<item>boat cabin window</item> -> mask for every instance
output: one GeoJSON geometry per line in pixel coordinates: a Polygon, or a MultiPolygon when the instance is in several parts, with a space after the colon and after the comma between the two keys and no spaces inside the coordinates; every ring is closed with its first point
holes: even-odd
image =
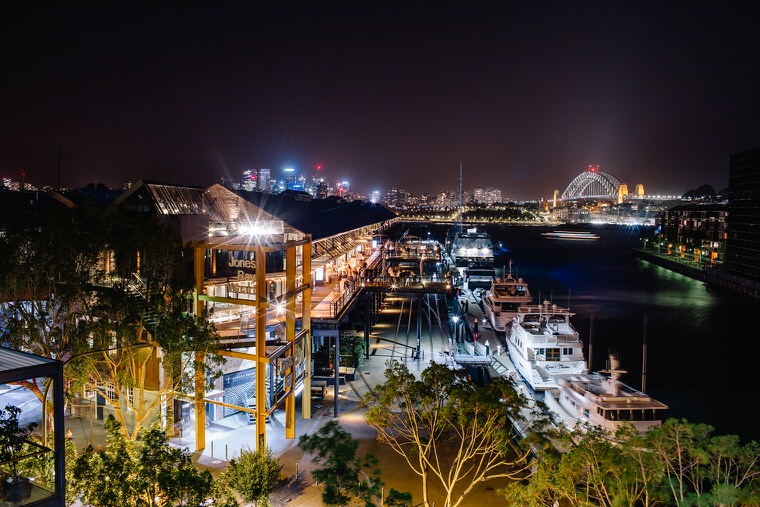
{"type": "Polygon", "coordinates": [[[563,348],[562,350],[562,354],[566,356],[572,356],[573,352],[573,348],[563,348]]]}
{"type": "Polygon", "coordinates": [[[559,361],[560,359],[560,349],[558,348],[547,348],[541,350],[545,350],[545,360],[548,361],[559,361]]]}

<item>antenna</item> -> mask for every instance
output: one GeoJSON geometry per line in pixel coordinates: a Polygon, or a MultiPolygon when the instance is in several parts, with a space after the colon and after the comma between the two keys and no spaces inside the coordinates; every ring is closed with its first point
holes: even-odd
{"type": "Polygon", "coordinates": [[[458,224],[458,229],[461,229],[461,219],[463,204],[463,196],[462,173],[462,161],[460,158],[459,173],[459,201],[458,224]]]}
{"type": "Polygon", "coordinates": [[[647,373],[646,370],[647,348],[647,337],[646,333],[647,325],[647,315],[645,312],[644,317],[643,345],[642,370],[642,380],[641,389],[642,393],[646,393],[646,377],[647,373]]]}
{"type": "Polygon", "coordinates": [[[593,365],[592,361],[593,353],[593,326],[594,316],[592,313],[590,316],[589,339],[589,350],[587,368],[589,372],[592,372],[593,365]]]}
{"type": "Polygon", "coordinates": [[[59,145],[58,150],[58,155],[57,176],[57,186],[55,190],[60,191],[61,187],[60,185],[61,165],[61,145],[59,145]]]}

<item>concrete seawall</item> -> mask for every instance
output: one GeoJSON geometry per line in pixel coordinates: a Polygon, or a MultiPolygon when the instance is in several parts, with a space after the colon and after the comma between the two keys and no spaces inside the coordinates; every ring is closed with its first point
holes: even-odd
{"type": "Polygon", "coordinates": [[[663,255],[638,249],[633,249],[632,254],[641,259],[697,280],[704,282],[709,289],[725,290],[760,301],[760,282],[755,281],[714,268],[697,266],[692,263],[684,262],[672,256],[663,255]]]}

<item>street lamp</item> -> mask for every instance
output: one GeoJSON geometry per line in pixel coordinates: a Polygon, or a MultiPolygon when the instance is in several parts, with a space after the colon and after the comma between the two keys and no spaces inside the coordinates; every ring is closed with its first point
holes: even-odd
{"type": "Polygon", "coordinates": [[[459,343],[458,332],[458,325],[459,317],[455,315],[455,316],[451,317],[454,323],[454,331],[455,343],[459,343]]]}

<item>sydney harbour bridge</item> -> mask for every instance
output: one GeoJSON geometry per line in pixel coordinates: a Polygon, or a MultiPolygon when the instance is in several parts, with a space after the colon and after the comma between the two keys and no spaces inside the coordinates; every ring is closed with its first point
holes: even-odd
{"type": "Polygon", "coordinates": [[[621,203],[626,200],[641,199],[659,200],[673,198],[672,196],[649,196],[645,195],[643,184],[638,183],[631,190],[628,184],[622,182],[610,173],[600,170],[599,166],[589,165],[587,170],[575,177],[561,195],[558,189],[554,191],[554,201],[570,201],[588,199],[596,199],[609,200],[621,203]]]}

